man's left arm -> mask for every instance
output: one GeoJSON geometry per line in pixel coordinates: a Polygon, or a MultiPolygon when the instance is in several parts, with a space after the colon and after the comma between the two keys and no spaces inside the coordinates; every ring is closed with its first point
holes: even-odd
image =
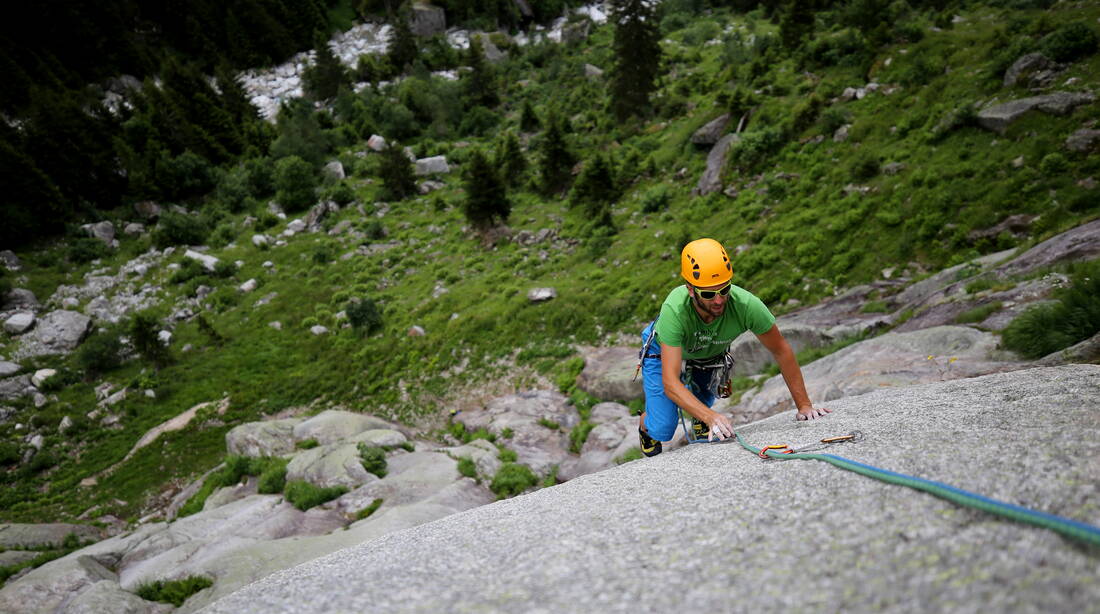
{"type": "Polygon", "coordinates": [[[775,324],[766,333],[756,335],[762,344],[770,351],[779,366],[782,375],[794,402],[797,408],[797,420],[810,420],[825,416],[830,410],[823,408],[814,408],[806,390],[802,373],[792,349],[775,324]]]}

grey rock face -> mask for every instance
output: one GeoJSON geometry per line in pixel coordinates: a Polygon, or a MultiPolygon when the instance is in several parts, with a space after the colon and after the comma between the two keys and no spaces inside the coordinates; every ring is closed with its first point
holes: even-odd
{"type": "Polygon", "coordinates": [[[102,531],[89,525],[65,523],[33,524],[0,524],[0,546],[7,548],[21,548],[60,545],[68,535],[74,534],[82,540],[97,540],[103,537],[102,531]]]}
{"type": "Polygon", "coordinates": [[[365,470],[362,464],[357,446],[350,443],[336,443],[306,450],[296,455],[287,466],[287,481],[302,480],[321,487],[335,487],[340,486],[354,488],[379,478],[365,470]]]}
{"type": "Polygon", "coordinates": [[[91,237],[99,239],[110,247],[115,238],[115,229],[113,224],[109,220],[96,223],[84,225],[80,227],[91,237]]]}
{"type": "MultiPolygon", "coordinates": [[[[762,461],[736,443],[690,446],[457,515],[349,548],[261,580],[210,606],[203,614],[297,614],[308,601],[311,611],[508,611],[529,609],[532,602],[551,612],[628,611],[638,602],[654,610],[725,611],[733,594],[745,611],[783,606],[796,611],[863,610],[870,602],[892,611],[1087,611],[1100,597],[1095,556],[1062,536],[813,461],[762,461]],[[764,505],[743,493],[751,484],[782,488],[784,498],[806,505],[764,505]],[[735,544],[769,544],[769,565],[762,565],[735,544]],[[792,583],[789,573],[810,559],[830,573],[809,573],[792,583]],[[632,603],[608,606],[607,595],[592,586],[613,586],[617,595],[630,594],[632,603]],[[668,590],[685,573],[692,573],[692,591],[668,590]]],[[[1095,418],[1100,391],[1100,366],[1079,366],[1032,370],[897,389],[836,401],[831,416],[808,423],[777,416],[739,430],[753,447],[782,441],[797,447],[858,429],[866,436],[860,443],[835,445],[828,452],[887,469],[949,484],[989,497],[1098,525],[1100,514],[1091,503],[1100,447],[1095,418]],[[1050,449],[1076,449],[1078,454],[1052,456],[1050,449]],[[1007,445],[1017,451],[1009,463],[1001,452],[1007,445]]]]}
{"type": "Polygon", "coordinates": [[[0,361],[0,377],[8,377],[18,372],[21,368],[20,364],[8,361],[0,361]]]}
{"type": "Polygon", "coordinates": [[[0,264],[1,264],[10,271],[17,271],[21,270],[21,262],[17,255],[10,250],[2,250],[0,253],[0,264]]]}
{"type": "Polygon", "coordinates": [[[33,333],[23,336],[23,345],[16,354],[22,356],[67,353],[75,349],[87,334],[91,326],[91,318],[81,313],[65,310],[59,310],[48,313],[39,319],[33,333]]]}
{"type": "Polygon", "coordinates": [[[4,331],[13,335],[19,335],[28,331],[34,324],[36,319],[34,314],[29,312],[21,312],[13,315],[4,322],[4,331]]]}
{"type": "Polygon", "coordinates": [[[184,257],[198,261],[207,271],[213,271],[220,260],[214,256],[205,254],[189,249],[184,252],[184,257]]]}
{"type": "Polygon", "coordinates": [[[696,145],[707,146],[714,146],[722,136],[731,119],[729,113],[720,115],[720,116],[710,121],[695,132],[691,137],[691,142],[696,145]]]}
{"type": "Polygon", "coordinates": [[[16,582],[7,584],[0,591],[0,611],[11,612],[49,612],[60,611],[63,605],[74,596],[83,592],[100,581],[117,581],[118,576],[91,556],[70,556],[36,568],[16,582]]]}
{"type": "Polygon", "coordinates": [[[561,465],[568,457],[568,433],[579,421],[579,414],[562,394],[552,391],[531,391],[494,399],[482,410],[464,411],[455,418],[471,431],[484,428],[499,436],[506,428],[513,432],[511,439],[500,439],[504,444],[516,452],[520,463],[528,465],[534,472],[544,475],[555,465],[561,465]],[[558,424],[558,429],[548,428],[546,421],[558,424]]]}
{"type": "Polygon", "coordinates": [[[604,402],[592,407],[590,420],[596,424],[587,437],[578,458],[570,459],[561,465],[557,477],[562,480],[570,480],[583,475],[596,472],[615,466],[615,460],[638,446],[637,430],[638,426],[638,417],[630,415],[629,408],[621,404],[604,402]]]}
{"type": "MultiPolygon", "coordinates": [[[[730,353],[734,357],[735,363],[733,372],[738,375],[750,375],[759,373],[765,366],[775,363],[772,355],[750,331],[738,337],[730,347],[730,353]]],[[[781,332],[796,353],[804,349],[820,347],[825,346],[834,341],[834,337],[817,327],[803,324],[794,323],[788,324],[780,322],[778,326],[781,332]]]]}
{"type": "Polygon", "coordinates": [[[344,439],[348,439],[366,431],[374,429],[401,430],[393,424],[369,415],[337,410],[326,410],[293,426],[293,435],[296,442],[314,438],[318,443],[325,445],[338,442],[344,439]]]}
{"type": "Polygon", "coordinates": [[[1051,94],[1020,99],[981,110],[978,114],[978,121],[979,125],[994,132],[1003,133],[1009,125],[1031,110],[1038,110],[1046,113],[1058,115],[1066,115],[1078,106],[1091,103],[1096,99],[1092,93],[1070,92],[1056,92],[1051,94]]]}
{"type": "Polygon", "coordinates": [[[996,269],[997,276],[1004,277],[1023,274],[1058,263],[1092,259],[1100,256],[1100,218],[1065,232],[1039,244],[1007,263],[996,269]]]}
{"type": "Polygon", "coordinates": [[[592,79],[597,79],[603,76],[604,71],[598,67],[591,64],[586,63],[584,67],[586,77],[592,79]]]}
{"type": "MultiPolygon", "coordinates": [[[[993,334],[958,326],[941,326],[910,332],[885,334],[848,347],[804,366],[802,370],[808,394],[815,404],[829,407],[829,402],[845,397],[863,394],[884,387],[897,387],[971,377],[982,374],[1019,369],[1021,364],[1014,355],[997,350],[999,339],[993,334]]],[[[735,416],[741,421],[749,421],[795,409],[782,376],[775,376],[767,381],[759,393],[735,409],[735,416]]]]}
{"type": "Polygon", "coordinates": [[[708,154],[707,161],[707,167],[693,191],[697,195],[706,195],[720,190],[722,186],[721,177],[722,170],[725,166],[729,149],[733,143],[740,141],[736,134],[727,134],[719,139],[708,154]]]}
{"type": "Polygon", "coordinates": [[[645,397],[640,374],[635,380],[634,375],[638,361],[637,349],[626,347],[609,347],[607,348],[592,348],[584,351],[585,366],[577,380],[577,386],[594,397],[606,401],[640,399],[645,397]]]}

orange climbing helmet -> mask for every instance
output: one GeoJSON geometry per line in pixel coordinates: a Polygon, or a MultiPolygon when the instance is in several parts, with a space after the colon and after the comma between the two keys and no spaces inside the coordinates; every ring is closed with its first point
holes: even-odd
{"type": "Polygon", "coordinates": [[[688,243],[683,249],[681,257],[681,275],[690,284],[697,287],[707,287],[725,283],[732,278],[732,270],[731,263],[726,251],[721,244],[711,238],[702,238],[688,243]]]}

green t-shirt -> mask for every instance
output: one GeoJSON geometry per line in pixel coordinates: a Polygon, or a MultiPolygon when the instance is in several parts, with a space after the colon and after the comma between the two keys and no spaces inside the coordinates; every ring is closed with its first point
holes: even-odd
{"type": "Polygon", "coordinates": [[[671,291],[662,305],[659,318],[656,325],[657,341],[669,346],[681,347],[684,359],[709,358],[725,352],[734,339],[747,330],[757,334],[766,333],[775,324],[775,318],[759,298],[736,285],[732,285],[724,313],[709,324],[704,323],[692,304],[687,286],[681,285],[671,291]]]}

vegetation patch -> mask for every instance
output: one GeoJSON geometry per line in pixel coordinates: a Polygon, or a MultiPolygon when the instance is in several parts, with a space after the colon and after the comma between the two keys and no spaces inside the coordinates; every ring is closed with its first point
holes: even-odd
{"type": "Polygon", "coordinates": [[[166,603],[179,607],[191,596],[213,585],[213,579],[201,576],[189,576],[182,579],[169,581],[157,580],[139,585],[134,592],[144,600],[166,603]]]}
{"type": "Polygon", "coordinates": [[[287,483],[284,490],[285,499],[300,510],[304,511],[337,498],[348,492],[347,487],[320,487],[305,481],[295,480],[287,483]]]}

